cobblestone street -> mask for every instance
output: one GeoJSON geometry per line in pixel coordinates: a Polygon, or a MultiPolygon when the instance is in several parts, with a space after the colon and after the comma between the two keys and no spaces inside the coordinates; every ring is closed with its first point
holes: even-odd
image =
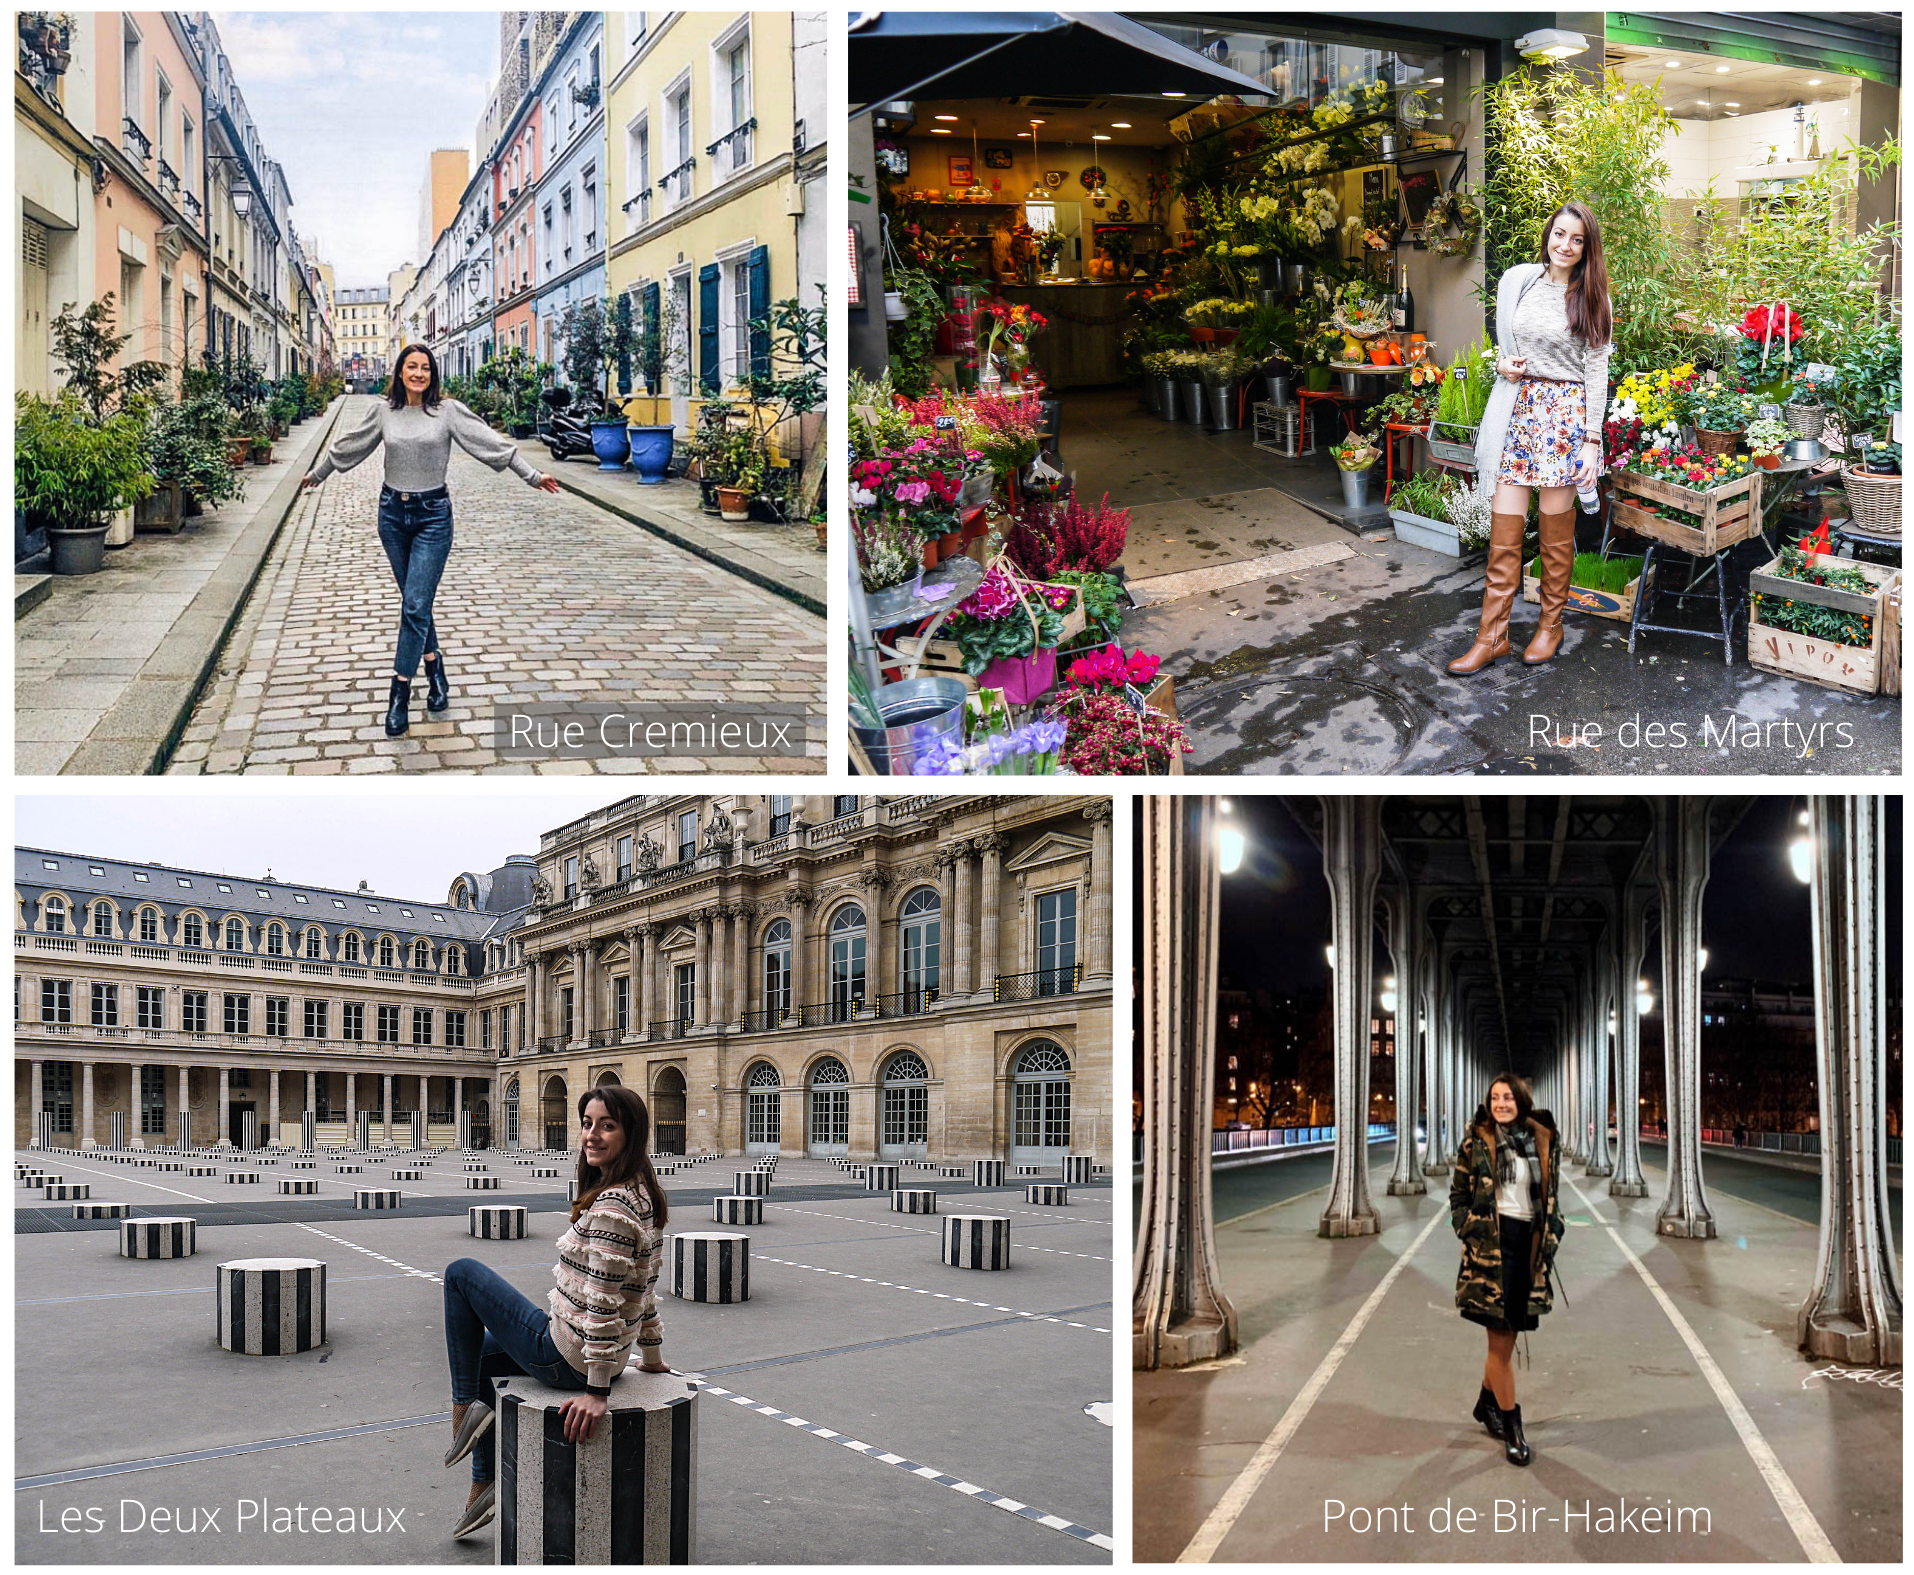
{"type": "MultiPolygon", "coordinates": [[[[410,733],[388,740],[381,725],[397,628],[398,596],[374,523],[382,466],[378,455],[300,500],[169,766],[173,774],[248,772],[319,775],[445,770],[548,774],[823,770],[825,657],[824,620],[643,532],[574,495],[547,496],[507,473],[496,474],[454,448],[449,476],[456,534],[434,609],[452,686],[452,703],[440,717],[425,712],[423,670],[415,686],[410,733]],[[724,756],[531,763],[501,760],[493,749],[493,707],[506,699],[522,704],[805,707],[808,718],[805,758],[724,756]]],[[[364,401],[350,400],[339,430],[350,430],[364,401]]],[[[545,469],[543,447],[527,444],[524,457],[545,469]]]]}

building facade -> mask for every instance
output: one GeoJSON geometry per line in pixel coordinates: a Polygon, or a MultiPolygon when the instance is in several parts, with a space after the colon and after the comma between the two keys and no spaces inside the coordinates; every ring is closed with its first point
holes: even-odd
{"type": "Polygon", "coordinates": [[[50,351],[50,325],[64,303],[92,301],[98,245],[95,232],[104,213],[95,184],[96,151],[92,140],[97,86],[95,28],[112,26],[112,14],[80,12],[62,30],[46,12],[37,23],[24,13],[17,17],[14,179],[21,263],[16,276],[16,390],[49,397],[59,386],[50,351]]]}
{"type": "Polygon", "coordinates": [[[463,1112],[472,1142],[507,1147],[571,1146],[579,1094],[613,1081],[641,1090],[653,1110],[655,1151],[1053,1161],[1064,1152],[1111,1158],[1111,803],[1107,797],[654,795],[624,800],[543,836],[539,852],[454,880],[445,903],[429,904],[21,849],[16,852],[16,1143],[29,1142],[38,1111],[57,1146],[100,1145],[120,1111],[129,1142],[177,1138],[183,1108],[193,1142],[239,1141],[250,1105],[261,1129],[296,1144],[309,1109],[323,1141],[345,1141],[362,1109],[402,1143],[419,1109],[429,1142],[451,1144],[463,1112]]]}
{"type": "Polygon", "coordinates": [[[337,292],[335,308],[337,354],[341,374],[354,381],[374,381],[387,371],[389,288],[380,286],[343,289],[337,292]]]}
{"type": "Polygon", "coordinates": [[[605,287],[604,195],[603,13],[578,13],[540,77],[546,156],[534,193],[534,223],[537,233],[538,280],[535,309],[539,358],[560,367],[559,382],[570,382],[561,362],[566,348],[562,325],[567,308],[582,301],[603,299],[605,287]]]}

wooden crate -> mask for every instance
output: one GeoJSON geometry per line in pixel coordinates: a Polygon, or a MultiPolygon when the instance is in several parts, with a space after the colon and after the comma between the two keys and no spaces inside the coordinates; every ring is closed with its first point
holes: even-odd
{"type": "Polygon", "coordinates": [[[1750,574],[1749,658],[1752,665],[1761,670],[1802,679],[1845,692],[1867,694],[1879,693],[1886,682],[1885,670],[1891,660],[1897,670],[1893,682],[1898,687],[1898,626],[1891,642],[1885,634],[1890,596],[1898,616],[1899,568],[1849,560],[1835,560],[1838,568],[1859,570],[1874,588],[1868,594],[1822,586],[1778,576],[1779,557],[1750,574]],[[1865,647],[1845,646],[1759,624],[1753,599],[1759,595],[1809,603],[1870,618],[1870,644],[1865,647]]]}
{"type": "Polygon", "coordinates": [[[1625,472],[1613,473],[1613,522],[1616,526],[1697,556],[1713,556],[1727,547],[1760,533],[1760,487],[1764,472],[1757,468],[1746,476],[1707,492],[1676,486],[1651,477],[1625,472]],[[1699,526],[1692,526],[1649,513],[1627,500],[1632,496],[1676,507],[1701,518],[1699,526]]]}
{"type": "Polygon", "coordinates": [[[1867,593],[1854,592],[1783,577],[1779,573],[1780,558],[1775,559],[1749,574],[1749,596],[1767,595],[1862,615],[1879,621],[1885,596],[1899,581],[1899,568],[1845,559],[1830,559],[1830,566],[1859,571],[1873,588],[1867,593]]]}
{"type": "MultiPolygon", "coordinates": [[[[1619,595],[1583,587],[1570,586],[1566,606],[1597,616],[1628,623],[1632,621],[1633,612],[1642,584],[1642,576],[1630,581],[1623,594],[1619,595]]],[[[1525,570],[1523,581],[1523,598],[1526,603],[1540,604],[1540,581],[1525,570]]]]}
{"type": "MultiPolygon", "coordinates": [[[[1180,721],[1175,701],[1173,676],[1162,675],[1144,698],[1146,707],[1157,711],[1173,721],[1180,721]]],[[[1182,776],[1186,774],[1181,751],[1173,751],[1170,755],[1167,776],[1182,776]]]]}
{"type": "Polygon", "coordinates": [[[1881,623],[1881,676],[1880,693],[1896,697],[1901,694],[1901,614],[1902,586],[1898,581],[1884,599],[1881,623]]]}

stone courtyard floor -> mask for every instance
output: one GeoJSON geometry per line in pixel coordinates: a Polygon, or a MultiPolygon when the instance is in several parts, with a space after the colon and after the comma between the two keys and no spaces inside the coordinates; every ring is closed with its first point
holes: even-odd
{"type": "MultiPolygon", "coordinates": [[[[285,1158],[243,1186],[54,1152],[48,1168],[144,1215],[189,1214],[200,1220],[196,1257],[142,1262],[117,1257],[118,1221],[74,1221],[71,1208],[16,1186],[16,1559],[24,1563],[491,1564],[495,1525],[458,1544],[449,1539],[470,1477],[440,1465],[450,1421],[439,1285],[452,1259],[479,1258],[541,1305],[565,1218],[564,1181],[535,1181],[507,1155],[481,1155],[505,1181],[499,1192],[465,1192],[457,1154],[441,1157],[419,1182],[388,1182],[388,1162],[366,1158],[361,1176],[338,1176],[321,1160],[317,1198],[279,1198],[285,1158]],[[216,1346],[212,1291],[218,1262],[253,1256],[315,1257],[328,1264],[328,1345],[285,1358],[235,1356],[216,1346]],[[403,1512],[403,1534],[276,1536],[236,1522],[240,1499],[403,1512]],[[120,1533],[121,1503],[221,1510],[217,1534],[120,1533]],[[532,1211],[526,1240],[485,1242],[468,1235],[466,1209],[471,1203],[522,1203],[532,1211]],[[399,1214],[352,1211],[352,1187],[394,1185],[405,1195],[399,1214]],[[102,1533],[49,1533],[66,1509],[101,1508],[102,1533]]],[[[995,1274],[944,1267],[935,1217],[897,1215],[826,1161],[783,1159],[759,1226],[751,1226],[751,1300],[725,1307],[659,1297],[669,1363],[718,1389],[699,1401],[698,1562],[723,1564],[1107,1564],[1112,1529],[1112,1190],[1104,1178],[1054,1209],[1025,1204],[1021,1185],[981,1189],[906,1168],[899,1183],[937,1188],[940,1208],[1009,1215],[1013,1266],[995,1274]]],[[[711,1229],[709,1198],[731,1192],[737,1158],[705,1161],[664,1181],[675,1229],[711,1229]]]]}

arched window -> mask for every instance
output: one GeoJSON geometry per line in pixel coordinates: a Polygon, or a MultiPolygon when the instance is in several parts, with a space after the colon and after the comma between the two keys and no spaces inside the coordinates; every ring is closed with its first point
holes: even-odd
{"type": "Polygon", "coordinates": [[[776,1068],[766,1062],[758,1062],[750,1068],[746,1076],[746,1153],[776,1153],[781,1139],[781,1077],[776,1068]]]}
{"type": "Polygon", "coordinates": [[[926,887],[912,892],[902,906],[902,974],[900,985],[905,994],[905,1011],[923,1011],[936,998],[940,979],[941,900],[936,890],[926,887]]]}
{"type": "Polygon", "coordinates": [[[275,923],[268,927],[266,938],[266,954],[272,956],[284,956],[285,929],[282,925],[275,923]]]}
{"type": "Polygon", "coordinates": [[[1052,1041],[1038,1040],[1026,1047],[1017,1060],[1013,1084],[1013,1160],[1040,1163],[1067,1153],[1070,1145],[1071,1064],[1065,1051],[1052,1041]]]}
{"type": "Polygon", "coordinates": [[[838,910],[830,924],[830,1000],[832,1021],[847,1021],[857,1014],[866,996],[866,933],[864,912],[853,904],[838,910]]]}
{"type": "Polygon", "coordinates": [[[445,973],[455,976],[461,974],[460,958],[461,954],[459,948],[455,946],[447,948],[445,963],[445,973]]]}
{"type": "Polygon", "coordinates": [[[58,898],[47,898],[44,904],[45,930],[50,934],[65,934],[67,926],[67,911],[64,901],[58,898]]]}
{"type": "Polygon", "coordinates": [[[430,965],[430,950],[427,942],[422,939],[415,941],[412,951],[412,969],[419,971],[429,970],[430,965]]]}
{"type": "Polygon", "coordinates": [[[115,927],[113,910],[109,903],[103,901],[95,903],[92,909],[92,925],[91,932],[95,937],[110,938],[114,935],[115,927]]]}
{"type": "Polygon", "coordinates": [[[323,932],[317,927],[309,927],[305,933],[305,957],[316,961],[323,956],[323,932]]]}
{"type": "Polygon", "coordinates": [[[504,1096],[503,1105],[505,1117],[505,1147],[515,1148],[519,1146],[520,1094],[519,1081],[515,1078],[508,1083],[504,1096]]]}
{"type": "Polygon", "coordinates": [[[354,932],[348,932],[344,938],[344,961],[349,964],[358,964],[361,960],[360,937],[354,932]]]}
{"type": "Polygon", "coordinates": [[[788,921],[779,918],[766,930],[764,941],[763,1003],[767,1027],[776,1027],[792,1006],[790,995],[791,985],[792,931],[788,921]]]}
{"type": "Polygon", "coordinates": [[[394,966],[394,949],[391,937],[383,936],[379,939],[378,948],[378,966],[385,968],[390,968],[394,966]]]}
{"type": "Polygon", "coordinates": [[[810,1152],[814,1154],[846,1153],[848,1146],[848,1106],[849,1076],[843,1064],[833,1056],[818,1061],[811,1074],[811,1091],[810,1152]]]}
{"type": "Polygon", "coordinates": [[[553,1076],[545,1085],[541,1100],[541,1119],[544,1133],[543,1142],[546,1149],[563,1151],[569,1147],[572,1133],[572,1119],[565,1081],[561,1077],[553,1076]]]}
{"type": "Polygon", "coordinates": [[[885,1064],[882,1074],[880,1145],[884,1157],[919,1157],[926,1151],[928,1134],[928,1069],[922,1058],[913,1051],[905,1050],[892,1055],[885,1064]]]}
{"type": "Polygon", "coordinates": [[[224,949],[235,952],[244,950],[244,922],[235,917],[227,920],[224,927],[224,949]]]}
{"type": "Polygon", "coordinates": [[[138,916],[140,941],[144,943],[157,943],[160,939],[159,916],[156,910],[149,908],[141,908],[138,916]]]}
{"type": "Polygon", "coordinates": [[[182,946],[189,949],[204,949],[205,943],[201,917],[193,913],[187,913],[182,920],[182,946]]]}

